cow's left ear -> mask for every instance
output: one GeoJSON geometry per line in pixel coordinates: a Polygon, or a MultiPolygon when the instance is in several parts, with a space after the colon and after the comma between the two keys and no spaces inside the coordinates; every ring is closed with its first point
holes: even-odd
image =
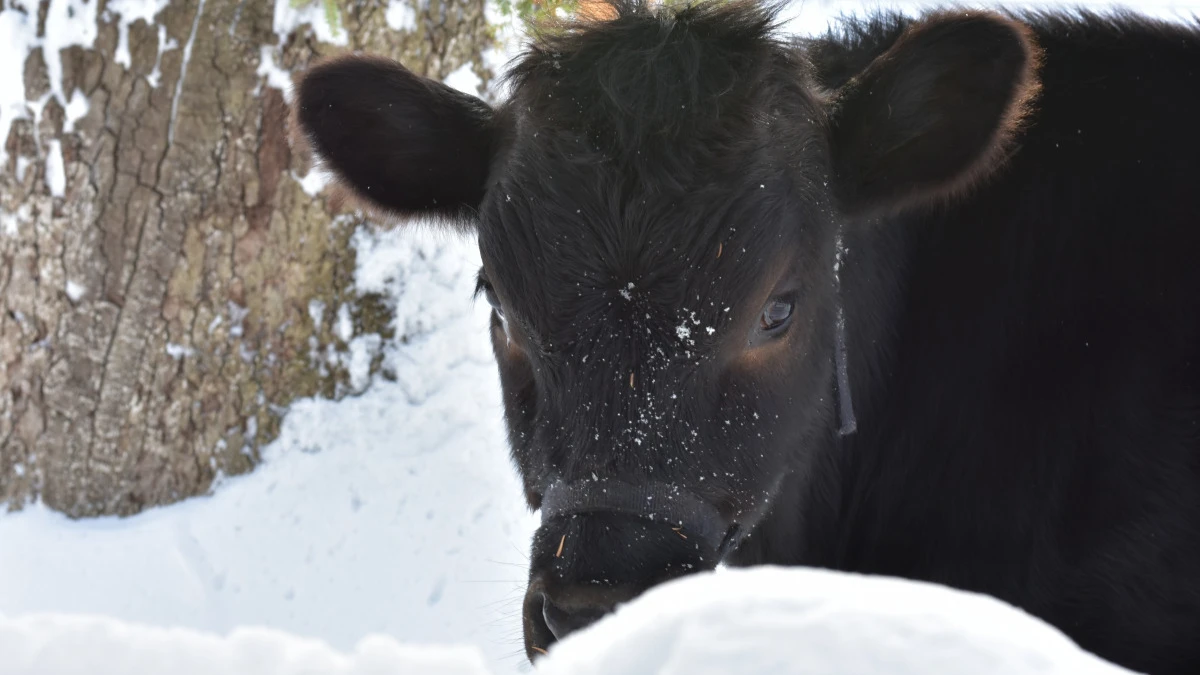
{"type": "Polygon", "coordinates": [[[835,93],[830,117],[835,191],[840,207],[847,215],[872,215],[954,196],[991,172],[1003,159],[1006,145],[1014,137],[1038,89],[1037,70],[1040,54],[1027,27],[995,14],[980,12],[959,12],[933,15],[909,27],[893,45],[835,93]]]}
{"type": "Polygon", "coordinates": [[[312,146],[317,156],[348,190],[376,212],[400,218],[430,217],[466,226],[482,199],[493,147],[493,111],[483,101],[413,73],[393,60],[355,56],[335,59],[314,67],[298,81],[295,113],[298,129],[312,146]]]}

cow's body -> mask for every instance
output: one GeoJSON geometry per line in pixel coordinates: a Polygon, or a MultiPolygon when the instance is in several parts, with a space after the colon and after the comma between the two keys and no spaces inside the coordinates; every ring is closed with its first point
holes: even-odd
{"type": "Polygon", "coordinates": [[[529,656],[655,583],[718,563],[808,565],[929,580],[998,596],[1052,622],[1087,649],[1135,669],[1164,674],[1200,672],[1200,30],[1138,20],[954,13],[852,26],[846,35],[787,46],[770,38],[767,16],[751,6],[658,12],[635,3],[619,5],[616,20],[544,37],[515,67],[513,100],[496,110],[386,62],[346,58],[314,69],[299,89],[299,117],[307,135],[352,193],[385,214],[440,217],[477,231],[484,263],[479,285],[495,308],[491,325],[515,461],[544,522],[533,543],[524,621],[529,656]]]}
{"type": "Polygon", "coordinates": [[[1041,97],[1012,160],[968,198],[943,208],[902,216],[886,227],[850,236],[843,276],[857,432],[844,440],[830,434],[812,476],[794,480],[769,518],[736,556],[738,562],[800,564],[925,579],[996,595],[1056,624],[1086,648],[1134,668],[1157,672],[1200,672],[1200,40],[1195,32],[1126,22],[1049,20],[1031,22],[1043,53],[1041,97]]]}

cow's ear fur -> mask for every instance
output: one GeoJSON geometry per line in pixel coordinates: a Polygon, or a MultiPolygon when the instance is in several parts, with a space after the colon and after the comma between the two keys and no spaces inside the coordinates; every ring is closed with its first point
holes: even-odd
{"type": "Polygon", "coordinates": [[[1039,88],[1037,78],[1040,53],[1027,27],[995,14],[983,12],[959,12],[933,15],[909,27],[893,45],[834,94],[830,120],[835,190],[840,207],[849,215],[867,216],[954,197],[993,171],[1003,160],[1008,143],[1014,138],[1039,88]]]}
{"type": "Polygon", "coordinates": [[[321,162],[334,174],[340,186],[377,214],[403,219],[422,217],[469,227],[483,196],[493,145],[493,111],[482,101],[432,80],[416,75],[395,61],[372,57],[353,56],[334,59],[314,67],[298,81],[295,112],[296,126],[321,162]]]}

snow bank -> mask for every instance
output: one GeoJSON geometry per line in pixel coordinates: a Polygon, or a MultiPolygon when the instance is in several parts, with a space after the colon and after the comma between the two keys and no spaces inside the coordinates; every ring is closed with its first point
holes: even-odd
{"type": "Polygon", "coordinates": [[[370,636],[361,640],[349,654],[336,651],[320,641],[299,638],[277,630],[258,628],[240,628],[225,636],[185,629],[165,628],[121,622],[107,617],[45,614],[12,619],[0,616],[0,651],[5,675],[92,675],[98,672],[116,675],[363,675],[487,675],[481,653],[470,647],[405,646],[385,636],[370,636]]]}
{"type": "MultiPolygon", "coordinates": [[[[1129,673],[1080,650],[1057,630],[1000,601],[929,584],[824,571],[762,567],[697,575],[658,587],[594,626],[556,645],[535,671],[540,675],[789,675],[929,675],[1119,675],[1129,673]]],[[[125,675],[261,675],[418,673],[422,675],[481,675],[489,672],[479,651],[473,647],[403,645],[390,637],[371,634],[344,654],[323,643],[268,629],[240,628],[225,636],[184,629],[166,629],[89,616],[37,615],[14,619],[0,618],[0,647],[7,675],[91,675],[97,663],[105,663],[105,671],[125,675]]]]}
{"type": "Polygon", "coordinates": [[[697,575],[659,586],[596,625],[557,644],[538,671],[539,675],[728,675],[864,675],[990,675],[1114,675],[1130,673],[1083,651],[1056,629],[998,600],[931,584],[810,569],[762,567],[697,575]]]}

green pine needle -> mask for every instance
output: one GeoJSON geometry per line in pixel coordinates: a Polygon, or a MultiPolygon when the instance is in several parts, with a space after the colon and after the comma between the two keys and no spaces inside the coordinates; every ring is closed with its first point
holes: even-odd
{"type": "MultiPolygon", "coordinates": [[[[332,34],[336,36],[342,30],[342,24],[338,4],[338,0],[319,0],[322,3],[326,20],[331,29],[332,34]]],[[[297,9],[313,4],[316,0],[289,0],[290,6],[297,9]]]]}

